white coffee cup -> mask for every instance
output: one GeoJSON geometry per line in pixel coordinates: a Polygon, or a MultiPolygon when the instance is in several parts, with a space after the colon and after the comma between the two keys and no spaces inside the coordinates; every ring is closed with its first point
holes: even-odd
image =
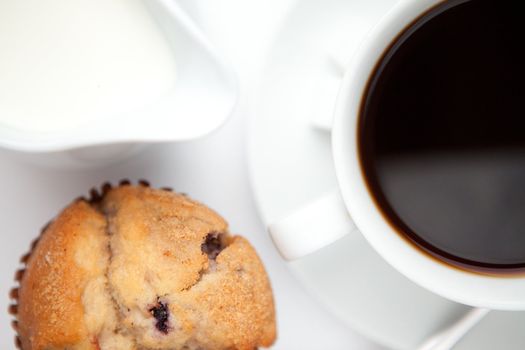
{"type": "Polygon", "coordinates": [[[282,255],[289,260],[296,259],[319,249],[358,229],[373,247],[388,263],[415,283],[443,297],[465,304],[484,308],[508,310],[525,310],[525,276],[492,276],[465,271],[443,263],[421,251],[398,234],[385,219],[374,202],[365,183],[358,158],[357,139],[357,124],[363,96],[370,76],[383,53],[402,31],[421,15],[433,7],[443,2],[443,0],[401,0],[370,31],[345,68],[345,74],[339,89],[332,129],[332,148],[339,188],[299,209],[285,218],[270,225],[269,229],[273,240],[282,255]]]}

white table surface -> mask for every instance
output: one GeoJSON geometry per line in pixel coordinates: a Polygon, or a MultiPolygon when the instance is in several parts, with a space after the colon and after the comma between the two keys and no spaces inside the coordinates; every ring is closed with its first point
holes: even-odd
{"type": "MultiPolygon", "coordinates": [[[[11,286],[18,259],[25,251],[43,224],[56,214],[58,210],[76,196],[86,193],[89,188],[108,180],[115,182],[122,178],[146,178],[155,186],[170,186],[206,203],[227,218],[233,232],[245,235],[254,244],[265,264],[274,288],[278,321],[278,340],[273,349],[332,349],[381,349],[358,334],[342,325],[308,294],[294,278],[274,248],[257,214],[247,172],[246,125],[251,115],[257,76],[260,70],[266,48],[293,0],[181,0],[219,48],[235,66],[239,74],[243,94],[234,115],[224,127],[204,139],[183,143],[151,146],[137,156],[102,168],[92,169],[49,169],[19,162],[4,152],[0,152],[0,214],[3,230],[0,239],[3,254],[0,269],[0,304],[4,311],[9,303],[6,293],[11,286]]],[[[12,332],[9,326],[10,318],[6,312],[0,312],[0,349],[14,349],[12,332]]]]}

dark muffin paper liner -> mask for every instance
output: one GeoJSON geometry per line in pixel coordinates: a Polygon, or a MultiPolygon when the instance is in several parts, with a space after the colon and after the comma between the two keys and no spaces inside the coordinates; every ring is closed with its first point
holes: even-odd
{"type": "MultiPolygon", "coordinates": [[[[12,327],[16,333],[15,340],[15,344],[18,349],[22,350],[22,344],[20,339],[17,315],[18,315],[18,303],[20,286],[29,260],[32,254],[41,238],[53,221],[51,221],[42,228],[38,237],[31,243],[29,252],[24,255],[20,258],[21,268],[16,271],[14,278],[17,286],[12,289],[9,294],[12,303],[8,306],[8,311],[14,318],[11,323],[12,327]]],[[[90,190],[88,197],[82,196],[78,197],[75,201],[85,201],[91,204],[95,204],[101,201],[110,190],[117,187],[133,185],[131,181],[127,179],[119,180],[118,186],[114,186],[109,182],[103,183],[99,188],[95,187],[90,190]]],[[[137,181],[138,186],[150,187],[150,183],[145,180],[141,179],[137,181]]],[[[173,189],[169,187],[162,187],[161,190],[173,192],[173,189]]]]}

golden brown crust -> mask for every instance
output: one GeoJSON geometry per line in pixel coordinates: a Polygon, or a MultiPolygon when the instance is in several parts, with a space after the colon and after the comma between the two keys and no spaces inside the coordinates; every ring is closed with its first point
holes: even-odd
{"type": "Polygon", "coordinates": [[[41,349],[146,349],[228,349],[251,350],[259,346],[270,346],[275,338],[275,317],[271,288],[262,264],[250,244],[243,238],[229,236],[226,222],[216,213],[199,203],[179,194],[148,188],[146,182],[138,186],[123,185],[113,189],[105,185],[102,198],[95,193],[91,202],[79,201],[66,208],[46,231],[27,262],[27,270],[20,282],[20,289],[16,291],[19,303],[17,327],[23,350],[41,349]],[[201,246],[209,236],[219,235],[225,246],[218,256],[208,254],[201,246]],[[159,328],[154,309],[160,305],[166,308],[169,317],[164,320],[164,327],[159,328]]]}
{"type": "Polygon", "coordinates": [[[143,288],[150,286],[161,295],[181,290],[194,283],[199,277],[199,271],[208,264],[208,259],[201,251],[201,243],[209,232],[227,232],[227,223],[217,214],[210,209],[182,195],[140,187],[125,186],[116,189],[108,193],[102,207],[109,217],[109,231],[116,234],[110,235],[113,255],[110,277],[119,288],[120,297],[127,302],[136,299],[137,295],[143,296],[147,291],[143,288]],[[144,276],[148,277],[145,286],[144,276]]]}
{"type": "Polygon", "coordinates": [[[217,264],[214,273],[205,274],[199,283],[179,297],[178,304],[193,304],[198,314],[202,315],[202,341],[205,345],[208,340],[208,348],[212,349],[216,344],[220,344],[222,349],[241,349],[252,350],[256,345],[268,347],[272,344],[276,336],[274,306],[270,286],[263,266],[259,260],[253,258],[257,254],[248,241],[241,237],[235,236],[232,242],[217,258],[217,264]]]}
{"type": "MultiPolygon", "coordinates": [[[[28,261],[26,271],[20,282],[18,301],[18,331],[23,349],[65,348],[70,345],[84,342],[88,337],[86,327],[84,323],[84,312],[81,301],[83,290],[91,274],[97,272],[88,270],[76,263],[76,247],[88,240],[96,239],[104,234],[105,221],[101,215],[94,210],[86,202],[76,202],[64,210],[54,223],[52,223],[43,235],[28,261]]],[[[96,249],[89,250],[95,257],[101,253],[96,249]]],[[[93,246],[86,245],[87,250],[93,246]]],[[[96,265],[90,268],[97,269],[96,265]]]]}

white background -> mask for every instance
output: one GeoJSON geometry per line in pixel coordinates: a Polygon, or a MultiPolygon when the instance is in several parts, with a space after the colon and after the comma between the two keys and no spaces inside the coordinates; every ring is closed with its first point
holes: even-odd
{"type": "MultiPolygon", "coordinates": [[[[0,197],[0,217],[3,231],[0,235],[0,254],[3,262],[0,266],[0,305],[8,305],[7,293],[11,286],[18,259],[27,249],[31,240],[38,234],[40,227],[56,214],[59,209],[78,195],[86,194],[89,188],[108,180],[115,182],[122,178],[138,179],[143,178],[150,180],[153,186],[170,186],[208,204],[229,220],[232,232],[244,234],[254,244],[265,263],[274,288],[278,320],[278,340],[274,349],[380,349],[359,335],[343,326],[301,288],[276,252],[257,214],[250,188],[247,171],[246,127],[251,115],[254,89],[266,49],[290,5],[292,0],[184,0],[184,4],[239,73],[243,94],[235,113],[226,125],[212,135],[200,140],[184,143],[152,146],[137,156],[104,168],[90,169],[50,169],[23,163],[7,152],[0,152],[0,182],[2,190],[0,197]]],[[[0,312],[0,349],[13,349],[13,334],[9,327],[10,319],[6,312],[0,312]]]]}

